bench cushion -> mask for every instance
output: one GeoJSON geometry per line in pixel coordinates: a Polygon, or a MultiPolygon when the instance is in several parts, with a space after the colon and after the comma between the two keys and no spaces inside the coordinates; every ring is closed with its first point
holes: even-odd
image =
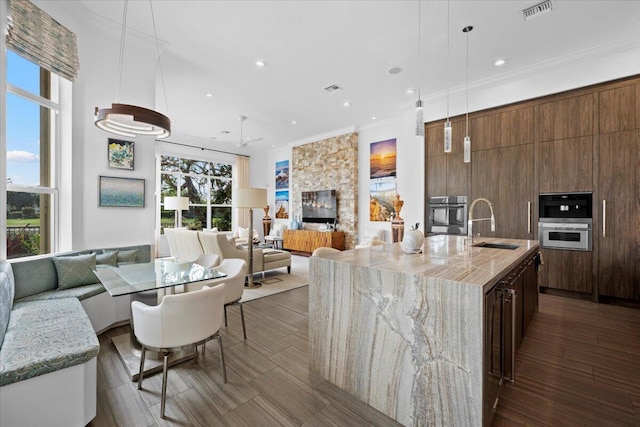
{"type": "Polygon", "coordinates": [[[15,302],[0,354],[0,386],[2,386],[87,362],[97,356],[100,348],[98,339],[87,315],[78,299],[74,298],[66,298],[43,301],[15,302]]]}
{"type": "Polygon", "coordinates": [[[83,300],[107,291],[101,283],[92,284],[66,289],[59,289],[51,291],[48,291],[22,298],[15,301],[18,302],[37,301],[75,297],[80,300],[83,300]]]}
{"type": "Polygon", "coordinates": [[[7,263],[0,263],[0,346],[1,348],[4,339],[5,333],[9,323],[10,315],[13,305],[14,293],[15,293],[14,280],[11,265],[7,263]]]}

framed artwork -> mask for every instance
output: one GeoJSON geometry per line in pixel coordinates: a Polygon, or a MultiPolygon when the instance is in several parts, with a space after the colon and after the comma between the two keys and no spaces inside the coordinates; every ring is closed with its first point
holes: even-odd
{"type": "Polygon", "coordinates": [[[287,189],[289,186],[289,160],[284,160],[276,162],[275,167],[275,189],[287,189]]]}
{"type": "Polygon", "coordinates": [[[275,210],[276,208],[275,217],[278,219],[289,219],[289,190],[283,190],[281,191],[275,191],[275,210]]]}
{"type": "Polygon", "coordinates": [[[145,207],[145,179],[126,178],[103,176],[99,176],[99,206],[106,207],[145,207]]]}
{"type": "Polygon", "coordinates": [[[374,179],[396,177],[396,138],[377,142],[370,144],[370,179],[374,179]]]}
{"type": "Polygon", "coordinates": [[[134,170],[134,142],[130,141],[126,141],[109,138],[108,141],[108,167],[116,169],[134,170]]]}
{"type": "Polygon", "coordinates": [[[370,181],[370,221],[389,221],[392,219],[392,215],[395,211],[393,207],[393,202],[396,192],[396,182],[394,178],[393,180],[379,181],[370,181]]]}

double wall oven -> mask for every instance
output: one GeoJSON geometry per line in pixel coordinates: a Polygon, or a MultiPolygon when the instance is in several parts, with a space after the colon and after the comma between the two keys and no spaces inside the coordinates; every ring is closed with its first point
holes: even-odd
{"type": "Polygon", "coordinates": [[[539,194],[539,235],[541,248],[587,251],[592,251],[592,192],[582,192],[580,193],[557,193],[539,194]]]}
{"type": "Polygon", "coordinates": [[[428,212],[429,216],[427,233],[438,234],[447,234],[466,235],[467,231],[467,196],[437,196],[428,198],[428,212]]]}

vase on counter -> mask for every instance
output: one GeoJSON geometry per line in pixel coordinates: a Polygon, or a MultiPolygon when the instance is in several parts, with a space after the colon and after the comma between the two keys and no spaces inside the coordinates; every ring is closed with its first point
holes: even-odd
{"type": "Polygon", "coordinates": [[[415,224],[417,225],[411,227],[411,230],[405,232],[401,244],[401,249],[404,253],[411,254],[419,253],[422,251],[422,247],[424,243],[424,236],[422,232],[418,229],[419,224],[415,224]]]}

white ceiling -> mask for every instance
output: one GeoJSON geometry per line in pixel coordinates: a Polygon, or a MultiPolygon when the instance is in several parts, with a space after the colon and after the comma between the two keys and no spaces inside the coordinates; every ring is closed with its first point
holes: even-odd
{"type": "MultiPolygon", "coordinates": [[[[379,120],[397,117],[412,106],[418,96],[405,93],[407,89],[421,87],[423,99],[446,91],[447,85],[454,91],[463,91],[466,86],[465,62],[466,40],[461,28],[468,25],[475,26],[469,37],[470,82],[496,78],[516,70],[539,69],[542,63],[554,66],[578,53],[596,55],[604,48],[640,43],[640,1],[578,1],[554,0],[552,13],[527,22],[522,18],[521,9],[536,4],[536,0],[485,1],[473,0],[450,1],[450,67],[447,73],[447,1],[421,1],[421,62],[418,66],[418,1],[187,1],[155,0],[153,4],[159,38],[168,45],[161,56],[174,134],[228,142],[230,151],[239,151],[232,142],[239,138],[239,115],[247,115],[243,135],[261,139],[254,147],[278,147],[297,140],[343,128],[369,124],[373,115],[379,120]],[[322,89],[332,84],[344,87],[343,91],[329,94],[322,89]],[[396,66],[404,69],[399,75],[389,75],[386,70],[396,66]],[[493,66],[497,58],[508,59],[503,67],[493,66]],[[254,65],[259,58],[268,65],[261,70],[254,65]],[[203,96],[206,90],[215,94],[210,98],[203,96]],[[346,100],[352,104],[347,109],[342,105],[346,100]]],[[[100,0],[78,0],[88,17],[110,21],[118,28],[122,21],[123,1],[100,0]]],[[[129,36],[153,35],[149,1],[131,0],[128,9],[129,36]]],[[[159,98],[158,109],[162,111],[164,102],[159,98]]]]}

